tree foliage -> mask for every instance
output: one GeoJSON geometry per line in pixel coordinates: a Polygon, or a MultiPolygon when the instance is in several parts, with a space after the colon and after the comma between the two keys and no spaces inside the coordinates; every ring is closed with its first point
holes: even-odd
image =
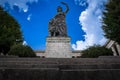
{"type": "Polygon", "coordinates": [[[12,55],[22,57],[35,57],[36,55],[32,49],[31,48],[31,47],[24,45],[18,44],[16,45],[17,44],[13,45],[8,53],[8,55],[12,55]]]}
{"type": "Polygon", "coordinates": [[[120,0],[109,0],[109,1],[106,5],[106,10],[102,13],[104,14],[103,21],[103,29],[105,33],[105,35],[106,37],[119,43],[120,45],[120,0]]]}
{"type": "Polygon", "coordinates": [[[6,54],[10,49],[10,48],[16,41],[18,39],[22,40],[22,34],[20,30],[20,26],[16,20],[8,13],[5,11],[4,10],[1,6],[0,9],[0,53],[2,53],[6,54]]]}
{"type": "Polygon", "coordinates": [[[112,50],[110,49],[105,48],[104,46],[95,45],[93,46],[92,46],[87,49],[82,51],[82,53],[83,53],[81,57],[86,58],[95,58],[101,56],[106,56],[113,55],[112,52],[112,50]]]}

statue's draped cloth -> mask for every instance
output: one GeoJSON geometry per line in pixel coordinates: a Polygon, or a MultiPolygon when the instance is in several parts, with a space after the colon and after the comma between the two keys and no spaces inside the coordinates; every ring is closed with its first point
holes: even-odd
{"type": "Polygon", "coordinates": [[[59,12],[58,14],[57,12],[57,16],[56,14],[54,18],[50,20],[49,25],[49,30],[51,33],[50,37],[51,36],[67,36],[67,28],[66,30],[67,26],[66,28],[66,22],[65,18],[66,14],[63,12],[59,12]]]}
{"type": "Polygon", "coordinates": [[[58,36],[63,37],[67,37],[68,36],[67,33],[66,18],[66,15],[69,10],[69,8],[67,4],[68,3],[61,2],[62,4],[66,6],[66,10],[64,11],[62,11],[62,7],[60,6],[59,5],[57,9],[57,13],[49,22],[49,36],[54,37],[60,37],[58,36]]]}

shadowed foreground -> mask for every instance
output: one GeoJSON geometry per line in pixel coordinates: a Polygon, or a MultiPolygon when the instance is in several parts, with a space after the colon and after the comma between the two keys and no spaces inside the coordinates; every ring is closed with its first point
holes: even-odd
{"type": "Polygon", "coordinates": [[[73,58],[65,59],[45,58],[6,58],[0,57],[0,80],[120,80],[120,57],[109,57],[91,58],[73,58]]]}

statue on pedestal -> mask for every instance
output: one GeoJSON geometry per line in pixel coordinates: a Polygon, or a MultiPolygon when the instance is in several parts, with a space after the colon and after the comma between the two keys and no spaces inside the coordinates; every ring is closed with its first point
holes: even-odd
{"type": "Polygon", "coordinates": [[[67,32],[66,19],[65,21],[66,17],[67,12],[68,14],[69,9],[68,5],[66,3],[62,2],[61,3],[66,6],[66,9],[63,13],[62,8],[61,6],[58,6],[57,10],[57,14],[53,17],[55,18],[52,18],[49,22],[49,36],[52,37],[67,37],[67,32]]]}

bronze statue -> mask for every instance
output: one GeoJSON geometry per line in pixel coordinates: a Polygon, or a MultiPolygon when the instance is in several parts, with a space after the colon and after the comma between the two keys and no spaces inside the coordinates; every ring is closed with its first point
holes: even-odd
{"type": "Polygon", "coordinates": [[[51,19],[49,23],[49,36],[54,37],[59,36],[66,37],[67,35],[67,29],[66,22],[65,18],[66,20],[66,15],[69,10],[69,8],[67,4],[63,2],[60,2],[67,7],[66,8],[66,9],[63,13],[61,5],[60,7],[59,5],[57,9],[57,13],[54,17],[54,18],[51,19]]]}

